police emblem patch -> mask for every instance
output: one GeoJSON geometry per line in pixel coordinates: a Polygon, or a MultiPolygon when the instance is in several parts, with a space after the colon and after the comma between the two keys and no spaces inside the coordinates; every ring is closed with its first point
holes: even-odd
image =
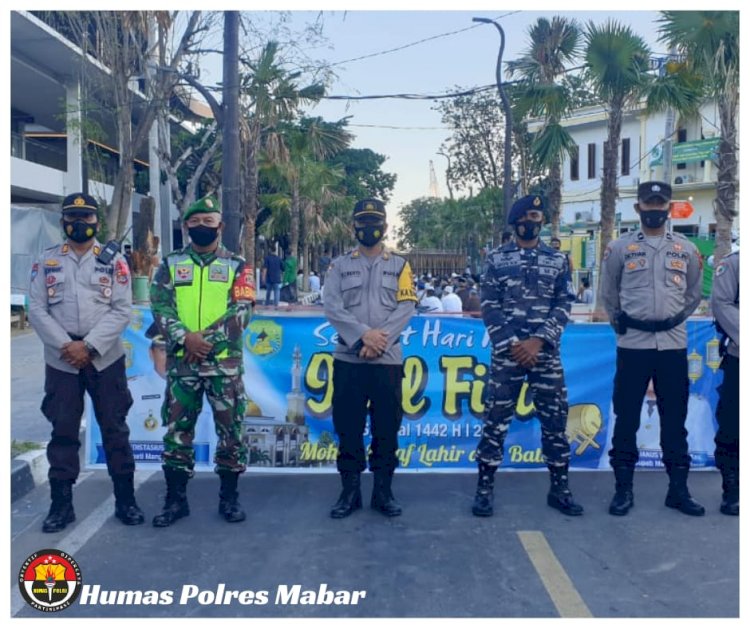
{"type": "Polygon", "coordinates": [[[107,298],[111,297],[112,292],[111,288],[107,287],[103,287],[101,291],[103,296],[107,298]]]}
{"type": "Polygon", "coordinates": [[[193,264],[178,264],[175,268],[175,283],[191,283],[193,279],[193,264]]]}
{"type": "Polygon", "coordinates": [[[56,293],[54,288],[53,287],[49,287],[47,291],[49,297],[54,297],[56,293]]]}
{"type": "Polygon", "coordinates": [[[228,267],[222,265],[216,264],[212,264],[209,269],[209,281],[228,282],[228,267]]]}
{"type": "Polygon", "coordinates": [[[715,272],[715,276],[721,276],[726,270],[726,263],[722,261],[717,267],[715,272]]]}
{"type": "Polygon", "coordinates": [[[34,280],[38,274],[39,268],[39,264],[35,262],[32,266],[31,275],[31,281],[35,281],[34,280]]]}

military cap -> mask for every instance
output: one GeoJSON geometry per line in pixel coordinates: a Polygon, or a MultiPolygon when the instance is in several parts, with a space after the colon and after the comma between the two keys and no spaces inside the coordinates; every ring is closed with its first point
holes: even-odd
{"type": "Polygon", "coordinates": [[[649,181],[640,184],[638,187],[638,199],[642,201],[647,202],[652,199],[657,199],[668,203],[672,197],[672,189],[669,184],[659,181],[649,181]]]}
{"type": "Polygon", "coordinates": [[[534,210],[543,211],[546,219],[547,214],[543,197],[539,195],[528,195],[519,199],[513,204],[508,217],[508,223],[513,224],[523,217],[527,211],[534,210]]]}
{"type": "Polygon", "coordinates": [[[367,198],[359,201],[355,204],[352,215],[353,220],[364,220],[370,222],[384,222],[386,219],[386,211],[384,203],[378,199],[372,198],[367,198]]]}
{"type": "Polygon", "coordinates": [[[151,339],[151,347],[157,347],[166,346],[166,342],[159,329],[155,321],[148,328],[145,333],[146,338],[151,339]]]}
{"type": "Polygon", "coordinates": [[[83,212],[97,213],[98,209],[98,204],[95,198],[87,194],[81,193],[74,193],[65,197],[62,202],[62,212],[64,213],[68,211],[83,212]]]}
{"type": "Polygon", "coordinates": [[[217,200],[211,196],[206,196],[196,201],[187,208],[183,216],[183,221],[185,221],[194,214],[199,213],[217,213],[221,214],[221,209],[217,200]]]}

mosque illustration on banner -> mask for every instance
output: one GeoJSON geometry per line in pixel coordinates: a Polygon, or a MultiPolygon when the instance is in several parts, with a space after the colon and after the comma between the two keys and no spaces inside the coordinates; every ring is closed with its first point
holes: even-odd
{"type": "Polygon", "coordinates": [[[253,399],[248,399],[243,426],[243,440],[248,450],[248,462],[250,466],[281,467],[300,466],[302,446],[309,441],[309,427],[305,424],[304,409],[305,397],[301,390],[302,358],[300,347],[296,345],[293,349],[291,375],[292,383],[291,390],[286,396],[286,415],[283,421],[274,416],[265,416],[260,406],[253,399]]]}

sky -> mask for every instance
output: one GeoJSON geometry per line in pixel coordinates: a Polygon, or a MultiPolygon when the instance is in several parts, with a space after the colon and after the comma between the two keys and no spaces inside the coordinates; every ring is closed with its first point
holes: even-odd
{"type": "MultiPolygon", "coordinates": [[[[657,12],[637,11],[598,12],[594,11],[524,11],[496,9],[466,12],[453,10],[361,11],[294,11],[292,25],[301,25],[322,15],[327,45],[314,48],[302,46],[311,57],[335,63],[336,79],[327,94],[361,96],[405,93],[425,95],[440,94],[478,86],[495,85],[495,74],[500,37],[494,25],[472,23],[472,17],[495,18],[505,31],[504,61],[518,58],[528,45],[527,29],[538,17],[560,15],[586,23],[589,19],[600,24],[611,18],[628,25],[645,40],[655,53],[664,52],[664,45],[657,43],[657,12]]],[[[387,157],[382,169],[398,176],[388,207],[390,225],[398,225],[397,211],[413,199],[430,194],[430,161],[433,162],[440,195],[448,196],[445,180],[446,158],[438,154],[441,144],[450,134],[450,129],[443,125],[434,100],[409,100],[389,98],[373,100],[325,100],[307,112],[334,121],[349,115],[349,130],[356,135],[353,147],[371,149],[387,157]]],[[[208,63],[206,78],[215,72],[219,81],[221,64],[208,63]]]]}

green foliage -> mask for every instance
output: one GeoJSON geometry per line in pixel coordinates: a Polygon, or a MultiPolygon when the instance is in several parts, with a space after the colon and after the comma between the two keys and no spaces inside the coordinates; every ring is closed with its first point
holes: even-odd
{"type": "Polygon", "coordinates": [[[345,175],[343,185],[346,195],[358,199],[373,196],[382,200],[387,203],[392,193],[397,178],[395,174],[384,172],[381,168],[386,161],[386,157],[369,149],[362,149],[348,148],[333,156],[328,160],[331,165],[337,165],[343,167],[345,175]]]}

